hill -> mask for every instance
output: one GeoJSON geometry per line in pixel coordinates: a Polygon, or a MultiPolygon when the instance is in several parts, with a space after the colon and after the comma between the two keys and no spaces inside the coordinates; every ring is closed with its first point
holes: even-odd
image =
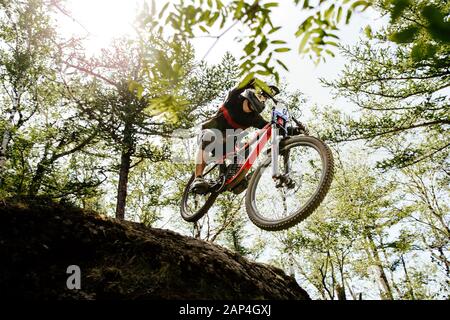
{"type": "Polygon", "coordinates": [[[11,298],[42,299],[184,299],[232,300],[243,299],[272,299],[276,300],[295,299],[309,299],[308,295],[294,280],[279,269],[268,265],[252,262],[220,246],[178,234],[168,230],[149,228],[137,223],[119,221],[100,216],[96,213],[49,202],[29,202],[0,203],[0,296],[11,298]],[[80,273],[80,289],[67,289],[67,282],[76,284],[76,272],[67,268],[72,265],[78,266],[80,273]]]}

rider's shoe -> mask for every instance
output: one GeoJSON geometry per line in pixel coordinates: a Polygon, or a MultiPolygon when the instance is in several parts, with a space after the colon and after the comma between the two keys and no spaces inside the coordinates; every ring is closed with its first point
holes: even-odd
{"type": "Polygon", "coordinates": [[[195,178],[191,186],[191,190],[192,192],[201,194],[207,192],[209,188],[209,184],[205,180],[203,177],[199,176],[195,178]]]}

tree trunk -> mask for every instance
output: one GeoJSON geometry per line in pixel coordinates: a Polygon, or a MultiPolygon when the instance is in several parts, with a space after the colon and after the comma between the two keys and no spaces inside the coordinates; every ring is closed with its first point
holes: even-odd
{"type": "Polygon", "coordinates": [[[380,257],[378,253],[378,250],[374,241],[371,234],[367,232],[367,239],[369,242],[370,247],[372,254],[375,266],[377,268],[378,274],[378,279],[381,285],[382,289],[382,293],[381,295],[382,299],[387,300],[393,300],[393,298],[392,291],[390,286],[386,275],[384,271],[380,257]]]}
{"type": "Polygon", "coordinates": [[[408,286],[409,291],[411,299],[416,300],[415,295],[411,281],[411,280],[408,273],[406,263],[404,259],[404,255],[402,253],[401,258],[401,260],[405,275],[405,279],[408,286]]]}
{"type": "Polygon", "coordinates": [[[357,295],[353,290],[351,286],[346,279],[344,282],[344,284],[348,289],[349,293],[350,291],[350,295],[351,295],[353,300],[358,300],[358,296],[357,295]]]}
{"type": "Polygon", "coordinates": [[[10,139],[10,131],[7,129],[6,129],[3,134],[2,142],[0,148],[0,172],[1,174],[4,170],[4,169],[6,162],[6,157],[7,149],[10,139]]]}
{"type": "Polygon", "coordinates": [[[339,300],[347,300],[346,295],[345,288],[343,284],[342,286],[338,283],[335,288],[338,299],[339,300]]]}
{"type": "Polygon", "coordinates": [[[41,186],[42,182],[42,180],[47,170],[49,165],[51,164],[51,160],[48,159],[48,153],[50,148],[50,144],[51,143],[47,142],[44,148],[44,152],[42,158],[38,164],[36,168],[36,170],[33,176],[28,189],[28,195],[31,196],[35,196],[38,192],[41,186]]]}
{"type": "Polygon", "coordinates": [[[42,161],[37,167],[37,169],[35,174],[32,179],[32,180],[28,189],[28,195],[30,196],[36,196],[41,186],[43,177],[46,170],[46,166],[45,161],[42,161]]]}
{"type": "MultiPolygon", "coordinates": [[[[3,173],[6,163],[6,158],[9,142],[10,144],[11,136],[12,134],[10,129],[7,126],[4,131],[0,148],[0,173],[3,173]]],[[[9,121],[8,125],[9,125],[14,128],[14,118],[16,114],[16,111],[18,107],[18,100],[17,100],[13,102],[14,104],[14,109],[12,113],[10,114],[9,121]]]]}
{"type": "Polygon", "coordinates": [[[289,250],[288,253],[288,271],[290,276],[294,278],[295,278],[295,264],[294,259],[293,250],[289,250]]]}
{"type": "Polygon", "coordinates": [[[124,220],[125,218],[125,212],[127,193],[128,183],[128,179],[131,163],[131,157],[132,153],[131,150],[125,150],[122,152],[121,159],[119,177],[118,189],[117,193],[116,216],[117,219],[124,220]]]}
{"type": "Polygon", "coordinates": [[[128,184],[128,180],[131,164],[131,158],[133,154],[134,146],[132,134],[132,126],[128,123],[125,124],[124,133],[122,147],[122,151],[120,165],[119,180],[117,193],[116,216],[117,219],[124,220],[125,218],[125,212],[128,184]]]}
{"type": "Polygon", "coordinates": [[[342,259],[340,259],[339,268],[341,279],[341,285],[338,283],[336,286],[337,295],[339,300],[347,300],[346,293],[345,285],[344,270],[344,256],[343,254],[342,259]]]}

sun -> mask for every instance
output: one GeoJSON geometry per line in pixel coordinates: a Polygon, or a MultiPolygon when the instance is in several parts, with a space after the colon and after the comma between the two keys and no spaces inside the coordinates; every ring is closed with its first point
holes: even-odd
{"type": "Polygon", "coordinates": [[[108,46],[113,38],[133,33],[133,22],[136,16],[138,8],[141,8],[145,0],[66,0],[65,7],[71,18],[62,14],[59,19],[60,29],[62,33],[68,36],[88,36],[85,44],[87,52],[94,53],[108,46]]]}

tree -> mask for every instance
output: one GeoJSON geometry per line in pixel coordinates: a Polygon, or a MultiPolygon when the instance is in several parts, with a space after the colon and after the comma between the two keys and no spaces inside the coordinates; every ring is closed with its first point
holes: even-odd
{"type": "Polygon", "coordinates": [[[330,111],[327,116],[332,124],[327,131],[328,137],[340,142],[344,141],[365,140],[378,149],[385,149],[391,157],[379,163],[382,168],[397,167],[404,167],[423,161],[439,161],[447,157],[450,144],[448,138],[450,119],[448,110],[449,103],[446,91],[449,85],[450,73],[450,45],[442,30],[448,27],[448,22],[443,21],[443,14],[448,14],[450,9],[448,2],[434,1],[418,1],[405,6],[399,11],[381,7],[382,13],[392,14],[392,23],[373,36],[369,30],[369,39],[352,48],[344,47],[342,52],[350,60],[339,80],[323,82],[334,89],[341,95],[347,97],[360,108],[360,115],[357,120],[335,111],[330,111]],[[396,40],[397,44],[388,39],[396,40]]]}
{"type": "MultiPolygon", "coordinates": [[[[172,4],[167,3],[158,12],[154,0],[152,6],[148,9],[152,17],[146,23],[152,28],[166,29],[170,27],[175,31],[176,36],[187,38],[192,38],[200,35],[212,38],[219,41],[222,36],[237,25],[242,25],[242,35],[236,40],[241,43],[243,55],[240,59],[240,65],[241,77],[250,73],[249,77],[258,74],[264,76],[274,76],[279,81],[279,68],[288,69],[281,56],[292,49],[282,35],[283,26],[275,26],[272,21],[273,12],[279,5],[280,1],[234,0],[225,4],[220,0],[191,0],[189,1],[178,1],[172,4]]],[[[329,49],[337,45],[336,40],[339,38],[335,31],[344,24],[348,24],[353,13],[357,11],[363,11],[372,5],[373,1],[367,0],[311,1],[307,0],[293,0],[292,2],[300,12],[308,12],[307,18],[300,22],[295,35],[299,40],[298,52],[302,54],[308,54],[317,60],[323,59],[325,54],[334,56],[333,51],[329,49]]]]}
{"type": "Polygon", "coordinates": [[[0,2],[0,74],[2,105],[0,124],[1,139],[0,152],[0,174],[2,175],[5,168],[10,143],[15,133],[19,129],[37,113],[39,106],[39,99],[47,83],[47,76],[51,75],[49,60],[49,50],[51,50],[51,43],[55,32],[49,21],[47,13],[49,6],[41,0],[34,0],[23,3],[19,1],[10,0],[0,2]]]}
{"type": "Polygon", "coordinates": [[[179,96],[180,84],[175,82],[170,71],[163,62],[173,61],[183,68],[185,76],[192,68],[192,55],[189,47],[182,43],[174,43],[170,44],[159,38],[155,37],[141,45],[136,41],[124,39],[116,40],[110,49],[103,50],[102,55],[99,59],[94,58],[88,61],[81,57],[73,56],[65,62],[67,66],[93,78],[89,83],[88,92],[83,96],[77,98],[79,111],[82,118],[98,129],[110,148],[119,154],[117,196],[116,217],[124,220],[128,181],[130,170],[144,159],[159,161],[167,157],[165,150],[155,145],[155,140],[151,137],[168,135],[172,129],[172,124],[159,114],[159,110],[168,104],[175,109],[188,103],[183,97],[179,96]],[[148,81],[149,85],[145,90],[137,83],[148,81]],[[157,59],[149,60],[152,54],[159,55],[157,59]],[[136,163],[131,163],[134,157],[136,163]],[[171,95],[168,99],[168,91],[171,95]]]}
{"type": "Polygon", "coordinates": [[[450,239],[449,216],[449,175],[445,172],[446,168],[445,162],[440,164],[424,165],[417,165],[406,168],[402,170],[402,174],[397,174],[397,179],[401,184],[403,190],[410,195],[408,198],[410,205],[411,214],[409,217],[410,225],[407,230],[408,234],[415,234],[413,244],[417,248],[429,253],[430,259],[439,269],[443,279],[445,279],[442,284],[443,291],[441,295],[449,294],[447,289],[450,282],[450,264],[449,257],[445,254],[449,251],[450,239]]]}
{"type": "Polygon", "coordinates": [[[410,213],[398,205],[397,187],[394,183],[377,179],[378,174],[362,162],[361,156],[354,152],[350,157],[351,163],[338,157],[338,164],[334,182],[326,200],[312,216],[301,225],[285,233],[281,240],[283,266],[287,269],[294,268],[303,285],[313,286],[321,299],[346,299],[350,297],[360,299],[359,294],[364,291],[364,299],[376,297],[376,288],[371,284],[374,280],[379,288],[379,297],[383,299],[393,299],[399,296],[397,292],[398,275],[394,276],[391,267],[397,256],[394,250],[388,251],[398,240],[391,235],[391,231],[399,226],[410,213]],[[364,285],[370,286],[370,290],[363,290],[364,285]]]}
{"type": "Polygon", "coordinates": [[[83,57],[81,53],[73,54],[65,62],[69,69],[77,70],[80,76],[88,75],[92,80],[87,83],[85,94],[78,97],[80,117],[99,130],[101,136],[107,143],[109,148],[120,155],[118,167],[119,178],[117,189],[116,217],[124,220],[130,170],[144,161],[158,162],[169,158],[168,145],[161,139],[169,137],[175,129],[188,128],[197,124],[202,120],[202,112],[207,114],[212,111],[202,107],[212,104],[219,94],[231,86],[232,81],[229,75],[233,73],[233,61],[231,55],[226,55],[221,65],[209,67],[204,64],[196,64],[193,59],[193,50],[189,43],[181,41],[169,42],[161,34],[148,32],[144,29],[139,29],[138,39],[117,39],[109,49],[104,49],[101,56],[88,60],[83,57]]]}
{"type": "Polygon", "coordinates": [[[92,144],[96,134],[95,130],[90,130],[72,116],[72,102],[58,74],[60,52],[56,44],[58,39],[55,29],[55,21],[49,16],[54,3],[34,0],[29,2],[7,1],[0,4],[0,14],[3,18],[0,26],[1,58],[0,79],[2,87],[0,94],[2,100],[0,126],[2,141],[0,149],[0,184],[2,188],[2,196],[17,195],[34,196],[44,194],[56,198],[65,198],[75,195],[81,196],[96,193],[92,190],[101,183],[101,179],[97,179],[98,170],[85,170],[83,175],[71,175],[67,169],[79,170],[74,154],[92,144]]]}

